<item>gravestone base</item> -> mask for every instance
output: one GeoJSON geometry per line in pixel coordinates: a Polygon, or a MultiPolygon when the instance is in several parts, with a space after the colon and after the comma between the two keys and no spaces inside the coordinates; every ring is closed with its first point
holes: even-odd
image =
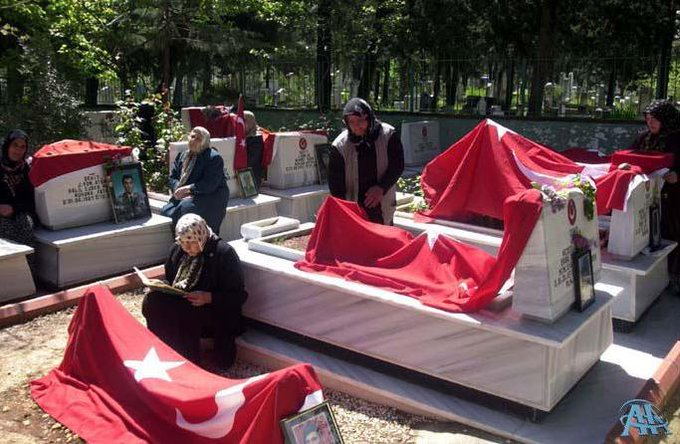
{"type": "MultiPolygon", "coordinates": [[[[230,198],[227,208],[225,209],[226,215],[220,227],[219,236],[223,239],[229,241],[241,238],[240,230],[242,225],[246,223],[274,217],[278,216],[277,209],[277,205],[281,199],[277,197],[264,194],[260,194],[250,198],[230,198]]],[[[159,214],[161,209],[167,202],[170,196],[153,193],[150,196],[150,206],[153,213],[159,214]]]]}
{"type": "MultiPolygon", "coordinates": [[[[677,243],[664,240],[661,249],[647,255],[642,253],[639,254],[631,260],[624,260],[618,259],[607,253],[603,253],[601,283],[620,288],[614,294],[614,300],[612,304],[612,317],[623,322],[633,323],[637,322],[651,304],[658,298],[669,283],[669,277],[667,268],[668,254],[677,247],[677,243]]],[[[625,331],[633,326],[622,324],[625,331]]]]}
{"type": "Polygon", "coordinates": [[[280,198],[280,202],[276,204],[278,215],[297,219],[301,222],[313,222],[319,208],[329,194],[328,186],[316,184],[288,189],[276,189],[263,187],[260,191],[268,195],[280,198]]]}
{"type": "Polygon", "coordinates": [[[75,284],[109,276],[118,273],[130,271],[133,266],[140,268],[165,262],[173,241],[170,218],[152,214],[151,218],[135,220],[120,224],[108,222],[56,231],[41,229],[36,230],[36,271],[40,280],[54,287],[61,288],[75,284]]]}
{"type": "Polygon", "coordinates": [[[498,310],[464,314],[447,312],[423,305],[416,299],[366,285],[320,274],[303,272],[295,268],[292,261],[250,250],[247,242],[240,240],[231,242],[240,257],[249,294],[243,312],[246,317],[436,378],[496,396],[543,411],[551,411],[559,401],[598,360],[601,354],[612,342],[610,295],[598,287],[595,303],[581,313],[571,310],[551,325],[530,320],[507,306],[498,310]]]}
{"type": "Polygon", "coordinates": [[[0,302],[31,295],[36,292],[33,278],[25,255],[34,253],[34,249],[28,246],[11,242],[0,238],[0,283],[0,302]]]}

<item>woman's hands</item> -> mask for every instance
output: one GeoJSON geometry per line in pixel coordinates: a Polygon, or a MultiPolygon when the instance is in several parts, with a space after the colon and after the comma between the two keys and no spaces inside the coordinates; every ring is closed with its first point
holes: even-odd
{"type": "Polygon", "coordinates": [[[212,302],[212,296],[210,292],[202,291],[194,291],[189,293],[184,296],[193,306],[198,307],[212,302]]]}
{"type": "Polygon", "coordinates": [[[366,208],[371,208],[375,207],[380,204],[384,194],[383,188],[377,185],[368,189],[365,196],[364,204],[366,208]]]}
{"type": "Polygon", "coordinates": [[[173,194],[174,197],[179,200],[183,199],[192,195],[190,185],[183,185],[185,186],[178,187],[173,194]]]}
{"type": "Polygon", "coordinates": [[[0,216],[5,217],[12,217],[14,213],[13,207],[11,205],[5,204],[0,204],[0,216]]]}

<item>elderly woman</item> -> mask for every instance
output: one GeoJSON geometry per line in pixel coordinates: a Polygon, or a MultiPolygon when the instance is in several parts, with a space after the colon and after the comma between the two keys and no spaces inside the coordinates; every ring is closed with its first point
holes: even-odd
{"type": "Polygon", "coordinates": [[[365,210],[369,220],[376,223],[392,225],[396,204],[396,183],[404,169],[404,156],[403,147],[399,137],[393,127],[378,120],[369,104],[361,98],[352,98],[346,105],[343,111],[343,118],[346,128],[333,142],[329,158],[329,189],[332,196],[356,202],[365,210]]]}
{"type": "MultiPolygon", "coordinates": [[[[662,189],[661,196],[662,228],[662,237],[673,241],[680,242],[680,185],[677,180],[680,172],[680,113],[669,101],[655,101],[644,111],[644,115],[647,127],[634,142],[631,148],[643,151],[656,151],[674,154],[674,164],[670,171],[664,177],[665,184],[662,189]]],[[[668,264],[671,283],[670,287],[676,294],[680,294],[680,255],[676,249],[668,256],[668,264]]]]}
{"type": "Polygon", "coordinates": [[[223,160],[217,151],[210,147],[210,134],[204,127],[196,127],[189,133],[189,149],[178,155],[174,163],[169,180],[169,185],[173,194],[169,202],[161,209],[161,214],[173,218],[173,228],[182,216],[189,213],[194,213],[202,216],[213,231],[219,233],[220,226],[224,218],[229,196],[229,191],[226,178],[223,169],[223,160]]]}
{"type": "Polygon", "coordinates": [[[8,134],[3,143],[0,160],[0,237],[23,244],[33,245],[33,230],[36,218],[35,214],[34,189],[28,178],[30,167],[26,160],[28,149],[28,136],[23,130],[14,130],[8,134]]]}
{"type": "Polygon", "coordinates": [[[231,246],[214,234],[203,218],[192,213],[180,217],[176,227],[176,241],[165,264],[165,277],[172,286],[188,292],[184,297],[152,291],[147,294],[143,302],[142,312],[146,319],[148,328],[162,340],[185,357],[195,363],[200,362],[200,338],[207,331],[212,331],[215,339],[215,353],[217,365],[226,368],[233,363],[236,351],[234,340],[242,331],[241,307],[247,297],[239,258],[231,246]]]}

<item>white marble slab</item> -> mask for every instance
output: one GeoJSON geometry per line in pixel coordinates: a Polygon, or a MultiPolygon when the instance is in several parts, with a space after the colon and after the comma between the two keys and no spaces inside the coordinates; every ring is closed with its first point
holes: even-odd
{"type": "Polygon", "coordinates": [[[267,169],[267,183],[269,187],[279,189],[286,189],[315,184],[319,182],[317,167],[315,145],[327,143],[329,139],[324,135],[311,133],[291,132],[275,133],[272,162],[267,169]]]}
{"type": "Polygon", "coordinates": [[[248,241],[248,248],[253,251],[280,258],[293,261],[303,260],[305,252],[280,245],[274,245],[271,241],[276,238],[288,238],[310,234],[314,227],[314,223],[305,223],[298,227],[298,228],[257,239],[252,239],[248,241]]]}
{"type": "Polygon", "coordinates": [[[269,218],[243,224],[241,227],[241,235],[244,240],[248,240],[255,239],[287,231],[298,228],[300,224],[300,220],[281,216],[276,216],[278,217],[269,218]]]}
{"type": "Polygon", "coordinates": [[[34,248],[24,245],[15,243],[4,239],[0,239],[0,283],[0,302],[18,298],[34,294],[36,290],[33,278],[25,256],[34,252],[34,248]]]}
{"type": "Polygon", "coordinates": [[[82,226],[105,221],[113,220],[113,213],[111,201],[106,186],[106,176],[103,164],[64,174],[47,181],[34,189],[36,212],[42,225],[53,230],[82,226]]]}
{"type": "Polygon", "coordinates": [[[277,211],[279,215],[294,218],[304,222],[310,222],[315,221],[317,212],[325,199],[330,193],[327,185],[314,184],[305,186],[287,189],[277,189],[269,187],[262,187],[260,192],[268,195],[277,197],[281,199],[277,206],[277,211]]]}
{"type": "Polygon", "coordinates": [[[600,282],[621,287],[621,291],[616,294],[612,306],[612,314],[614,318],[630,322],[636,322],[650,305],[659,297],[668,284],[669,278],[667,267],[668,255],[677,247],[677,243],[663,240],[661,249],[654,252],[640,253],[631,260],[623,260],[605,252],[603,256],[603,267],[600,282]]]}
{"type": "Polygon", "coordinates": [[[404,157],[405,165],[413,166],[426,164],[440,153],[439,121],[421,121],[419,122],[402,122],[401,129],[401,139],[404,150],[404,157]]]}
{"type": "Polygon", "coordinates": [[[655,192],[654,180],[640,175],[635,177],[630,187],[626,202],[625,211],[613,209],[609,226],[609,237],[607,251],[612,255],[629,260],[633,258],[649,244],[650,231],[649,216],[649,209],[652,204],[655,192]]]}
{"type": "MultiPolygon", "coordinates": [[[[220,227],[219,236],[223,239],[229,241],[241,238],[241,226],[247,223],[269,218],[278,217],[277,208],[280,198],[263,194],[259,194],[249,198],[230,198],[226,210],[225,217],[220,227]]],[[[150,206],[153,213],[158,215],[171,196],[153,193],[150,200],[150,206]]]]}
{"type": "Polygon", "coordinates": [[[523,418],[507,410],[496,410],[481,404],[445,393],[435,388],[418,384],[375,370],[312,350],[254,329],[249,330],[242,338],[241,347],[262,350],[271,355],[291,359],[285,365],[295,362],[307,362],[314,366],[326,386],[354,394],[362,398],[391,405],[406,411],[443,420],[453,421],[503,437],[521,442],[566,444],[603,442],[611,426],[617,421],[619,408],[624,402],[635,398],[680,335],[680,324],[676,322],[680,309],[680,299],[666,293],[641,321],[634,331],[628,334],[614,333],[614,342],[596,363],[552,411],[538,422],[523,418]]]}
{"type": "Polygon", "coordinates": [[[245,241],[233,241],[233,245],[239,255],[244,269],[249,298],[244,307],[244,314],[254,319],[392,363],[545,411],[549,411],[598,359],[612,339],[610,297],[605,290],[598,290],[595,304],[583,313],[568,312],[551,326],[525,318],[510,308],[497,312],[482,312],[470,314],[452,313],[424,306],[415,299],[365,285],[315,273],[307,273],[294,268],[293,262],[251,251],[245,241]]]}
{"type": "Polygon", "coordinates": [[[36,267],[39,278],[48,283],[57,287],[62,287],[81,282],[89,281],[122,272],[131,270],[134,265],[139,268],[164,262],[173,242],[170,218],[153,214],[150,218],[130,221],[122,224],[104,223],[56,231],[41,229],[36,230],[36,267]]]}

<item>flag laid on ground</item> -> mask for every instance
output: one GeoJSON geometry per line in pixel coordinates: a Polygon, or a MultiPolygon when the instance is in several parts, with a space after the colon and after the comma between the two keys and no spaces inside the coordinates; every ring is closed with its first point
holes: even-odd
{"type": "Polygon", "coordinates": [[[542,198],[539,191],[531,189],[522,191],[504,202],[503,213],[506,230],[496,258],[479,248],[462,243],[441,235],[429,236],[427,232],[415,237],[400,228],[371,223],[364,218],[362,209],[355,203],[328,197],[320,209],[304,258],[295,264],[298,269],[328,274],[382,288],[419,299],[423,304],[454,312],[470,312],[484,308],[498,293],[519,260],[543,208],[542,198]]]}
{"type": "Polygon", "coordinates": [[[241,443],[258,444],[283,443],[283,437],[279,424],[280,419],[322,402],[321,387],[312,367],[305,364],[242,380],[224,378],[208,372],[189,362],[157,338],[135,319],[112,295],[105,286],[90,288],[79,304],[69,327],[69,339],[62,363],[47,375],[31,382],[31,396],[46,412],[90,443],[241,443]]]}

